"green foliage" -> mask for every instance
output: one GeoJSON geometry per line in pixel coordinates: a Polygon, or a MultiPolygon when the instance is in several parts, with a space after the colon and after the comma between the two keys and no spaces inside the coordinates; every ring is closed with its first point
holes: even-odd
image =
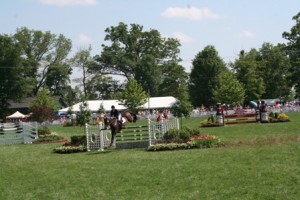
{"type": "Polygon", "coordinates": [[[89,68],[92,62],[91,51],[92,49],[90,45],[89,48],[85,49],[82,49],[75,53],[75,54],[71,60],[72,64],[72,66],[80,69],[82,73],[82,77],[77,80],[79,82],[80,82],[83,89],[83,93],[86,99],[87,98],[90,96],[87,87],[88,78],[92,75],[88,72],[90,71],[89,68]]]}
{"type": "Polygon", "coordinates": [[[150,151],[156,151],[175,150],[183,149],[200,148],[207,148],[220,147],[224,146],[220,139],[216,136],[215,135],[211,135],[203,134],[205,135],[200,135],[196,134],[198,135],[193,135],[193,136],[188,138],[188,139],[189,140],[184,143],[167,143],[151,145],[145,150],[150,151]]]}
{"type": "Polygon", "coordinates": [[[257,57],[259,53],[256,49],[251,49],[248,53],[243,50],[241,51],[238,59],[233,63],[231,63],[231,66],[235,72],[238,81],[243,84],[243,87],[245,91],[245,102],[248,102],[254,100],[261,99],[261,96],[264,94],[265,90],[265,85],[263,80],[258,69],[259,63],[257,60],[257,57]]]}
{"type": "Polygon", "coordinates": [[[37,141],[37,143],[46,143],[60,140],[64,139],[63,137],[55,134],[52,134],[48,135],[39,135],[39,137],[37,141]]]}
{"type": "Polygon", "coordinates": [[[49,128],[49,127],[42,125],[44,126],[39,126],[38,129],[38,135],[50,135],[51,133],[50,129],[49,128]]]}
{"type": "Polygon", "coordinates": [[[151,145],[145,150],[150,151],[159,151],[174,150],[185,149],[189,149],[193,147],[188,143],[167,143],[165,144],[159,144],[151,145]]]}
{"type": "Polygon", "coordinates": [[[88,79],[86,86],[87,91],[88,95],[88,99],[93,99],[91,100],[98,99],[115,99],[116,97],[116,93],[120,91],[121,91],[120,85],[119,85],[117,80],[113,80],[112,77],[106,76],[104,76],[101,74],[96,73],[88,79]]]}
{"type": "Polygon", "coordinates": [[[170,143],[178,143],[187,142],[191,136],[200,134],[200,130],[199,129],[195,129],[186,127],[181,128],[183,129],[171,129],[164,134],[163,139],[165,142],[170,143]]]}
{"type": "Polygon", "coordinates": [[[138,83],[135,79],[132,78],[131,77],[125,87],[125,89],[124,91],[119,93],[118,98],[121,103],[130,110],[135,111],[137,111],[139,107],[146,103],[148,96],[146,92],[143,89],[138,83]]]}
{"type": "Polygon", "coordinates": [[[57,147],[53,149],[54,154],[55,153],[66,154],[73,153],[86,152],[87,150],[85,146],[60,146],[62,147],[57,147]]]}
{"type": "Polygon", "coordinates": [[[227,105],[232,105],[234,106],[243,105],[243,104],[245,97],[245,91],[242,84],[238,81],[233,73],[228,70],[224,70],[218,74],[217,79],[218,81],[214,88],[212,92],[214,101],[217,102],[221,102],[227,105]]]}
{"type": "Polygon", "coordinates": [[[81,113],[77,114],[76,118],[77,122],[78,125],[83,126],[87,123],[89,123],[91,120],[91,114],[92,114],[90,110],[88,108],[88,103],[87,101],[83,101],[80,105],[80,112],[81,113]]]}
{"type": "Polygon", "coordinates": [[[10,37],[6,35],[0,35],[0,119],[4,119],[9,113],[8,105],[9,106],[8,100],[20,100],[24,96],[31,90],[30,85],[30,81],[24,77],[24,69],[22,65],[21,50],[20,46],[10,37]]]}
{"type": "Polygon", "coordinates": [[[181,116],[189,117],[191,113],[192,107],[191,102],[190,104],[189,98],[187,86],[186,84],[180,84],[179,87],[178,91],[180,91],[178,95],[178,101],[174,104],[172,105],[171,110],[174,116],[177,117],[183,117],[181,116]]]}
{"type": "Polygon", "coordinates": [[[289,116],[284,113],[280,113],[274,112],[276,113],[270,112],[268,116],[269,116],[269,122],[274,122],[272,123],[277,122],[288,122],[290,121],[289,116]]]}
{"type": "Polygon", "coordinates": [[[83,145],[81,146],[86,146],[87,142],[86,141],[86,136],[84,135],[73,135],[75,136],[71,136],[71,144],[74,146],[83,145]]]}
{"type": "Polygon", "coordinates": [[[291,75],[290,68],[291,66],[289,58],[286,54],[285,51],[286,48],[285,45],[279,44],[275,46],[269,43],[264,43],[259,51],[259,55],[257,59],[259,63],[258,71],[259,69],[259,75],[263,78],[265,86],[265,92],[262,96],[262,98],[268,99],[285,97],[289,95],[292,84],[290,83],[291,75]]]}
{"type": "Polygon", "coordinates": [[[194,136],[190,139],[190,143],[194,146],[198,148],[206,148],[219,147],[223,146],[223,143],[221,143],[221,139],[214,135],[210,135],[204,134],[202,135],[198,135],[194,136]]]}
{"type": "Polygon", "coordinates": [[[144,91],[150,91],[152,96],[162,96],[165,89],[171,86],[164,83],[172,83],[172,87],[176,86],[175,82],[181,75],[185,73],[182,67],[177,71],[178,67],[169,67],[177,65],[182,60],[178,57],[180,44],[178,40],[171,38],[164,38],[157,30],[153,29],[149,31],[144,31],[143,26],[136,24],[131,24],[130,26],[122,22],[115,26],[111,26],[105,30],[106,33],[105,40],[110,42],[110,45],[102,45],[102,51],[101,55],[95,57],[97,64],[94,68],[94,71],[107,74],[108,73],[117,75],[121,75],[128,79],[132,77],[142,86],[144,91]],[[177,72],[178,74],[177,75],[173,74],[177,72]]]}
{"type": "Polygon", "coordinates": [[[213,100],[213,90],[216,86],[218,82],[217,76],[221,71],[226,70],[224,61],[221,59],[216,50],[213,46],[206,46],[202,51],[198,53],[193,61],[190,76],[189,86],[189,90],[191,101],[193,106],[198,106],[202,105],[202,104],[206,106],[216,104],[213,100]]]}
{"type": "Polygon", "coordinates": [[[300,78],[299,80],[300,72],[300,56],[299,52],[300,46],[300,12],[299,12],[292,18],[295,22],[295,25],[291,28],[289,32],[285,32],[282,34],[283,38],[287,40],[287,47],[286,45],[285,51],[288,56],[291,63],[291,67],[289,69],[290,74],[291,72],[290,81],[291,79],[290,85],[295,86],[296,94],[296,96],[300,97],[300,78]]]}
{"type": "Polygon", "coordinates": [[[101,103],[98,110],[98,113],[102,114],[105,113],[105,109],[104,108],[103,103],[101,103]]]}
{"type": "Polygon", "coordinates": [[[21,47],[23,51],[24,65],[26,66],[23,74],[25,78],[30,79],[34,81],[33,86],[34,86],[32,95],[36,95],[42,87],[48,87],[50,92],[55,95],[60,94],[67,84],[71,73],[71,69],[67,62],[67,57],[71,49],[72,45],[71,40],[66,38],[62,35],[57,35],[53,34],[49,31],[44,32],[37,30],[30,30],[26,27],[22,27],[17,29],[17,31],[13,37],[21,47]]]}
{"type": "Polygon", "coordinates": [[[30,108],[32,112],[31,118],[35,121],[41,123],[45,121],[50,120],[54,117],[54,114],[57,109],[57,106],[53,99],[50,97],[47,90],[43,88],[37,95],[30,108]]]}

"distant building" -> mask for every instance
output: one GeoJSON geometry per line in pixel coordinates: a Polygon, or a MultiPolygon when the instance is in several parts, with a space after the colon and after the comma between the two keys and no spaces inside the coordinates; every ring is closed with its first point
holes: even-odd
{"type": "MultiPolygon", "coordinates": [[[[171,96],[168,96],[164,97],[150,97],[147,101],[142,107],[141,105],[141,109],[147,110],[148,109],[160,109],[171,108],[173,104],[177,102],[177,99],[171,96]]],[[[123,105],[122,105],[120,101],[116,100],[90,100],[88,101],[87,101],[89,108],[90,112],[97,112],[99,109],[101,104],[102,104],[105,111],[107,112],[111,110],[111,106],[114,105],[116,109],[120,110],[124,110],[127,108],[123,105]]],[[[71,106],[73,112],[79,112],[80,110],[80,105],[83,103],[81,102],[71,106]]],[[[71,108],[69,107],[62,109],[59,110],[60,113],[66,112],[71,108]]]]}
{"type": "MultiPolygon", "coordinates": [[[[15,101],[11,100],[7,103],[9,103],[9,109],[12,110],[12,113],[16,111],[18,111],[24,114],[29,114],[30,112],[30,107],[35,99],[37,97],[27,97],[29,98],[24,98],[19,101],[15,101]]],[[[53,100],[56,102],[59,107],[59,108],[63,108],[67,106],[67,104],[63,101],[61,97],[57,96],[52,96],[53,100]]]]}

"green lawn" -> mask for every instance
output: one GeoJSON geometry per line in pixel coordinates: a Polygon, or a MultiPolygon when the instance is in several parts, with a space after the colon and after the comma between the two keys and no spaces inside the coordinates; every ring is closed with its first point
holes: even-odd
{"type": "MultiPolygon", "coordinates": [[[[217,135],[225,142],[226,146],[222,148],[184,150],[157,152],[147,152],[143,149],[115,150],[104,153],[95,151],[83,153],[62,155],[52,153],[52,149],[62,144],[41,144],[0,146],[0,153],[1,168],[0,173],[0,199],[98,199],[214,199],[262,199],[299,199],[300,195],[300,113],[298,114],[289,114],[292,121],[288,123],[239,125],[213,128],[201,128],[202,132],[217,135]]],[[[50,129],[66,137],[73,135],[83,134],[83,127],[63,127],[55,126],[50,129]]],[[[184,126],[193,127],[198,127],[201,119],[184,119],[182,122],[184,126]]],[[[147,123],[141,121],[137,123],[147,123]]]]}

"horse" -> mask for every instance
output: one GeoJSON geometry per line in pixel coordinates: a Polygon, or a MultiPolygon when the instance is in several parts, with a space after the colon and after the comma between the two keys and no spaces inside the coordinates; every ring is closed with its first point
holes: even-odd
{"type": "Polygon", "coordinates": [[[137,120],[137,115],[132,112],[128,111],[124,111],[121,115],[122,119],[122,122],[120,121],[116,118],[110,118],[110,119],[106,117],[104,119],[104,129],[107,129],[110,125],[111,133],[111,140],[110,147],[116,148],[116,134],[120,132],[125,125],[129,122],[136,122],[137,120]]]}

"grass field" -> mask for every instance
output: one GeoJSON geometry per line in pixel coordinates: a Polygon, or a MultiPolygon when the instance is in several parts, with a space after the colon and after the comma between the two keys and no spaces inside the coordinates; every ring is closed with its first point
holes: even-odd
{"type": "MultiPolygon", "coordinates": [[[[219,136],[225,143],[225,147],[210,149],[201,149],[155,152],[147,152],[143,149],[115,150],[104,153],[95,151],[83,153],[62,155],[52,153],[52,149],[62,144],[41,144],[0,146],[0,169],[0,199],[102,199],[204,199],[264,199],[300,199],[300,113],[289,114],[292,121],[287,123],[238,125],[214,128],[201,128],[202,133],[214,134],[219,136]]],[[[83,134],[83,127],[66,127],[54,126],[52,130],[67,138],[73,135],[83,134]]],[[[183,126],[198,127],[201,120],[198,118],[182,120],[183,126]]],[[[146,122],[140,120],[141,124],[146,122]]]]}

